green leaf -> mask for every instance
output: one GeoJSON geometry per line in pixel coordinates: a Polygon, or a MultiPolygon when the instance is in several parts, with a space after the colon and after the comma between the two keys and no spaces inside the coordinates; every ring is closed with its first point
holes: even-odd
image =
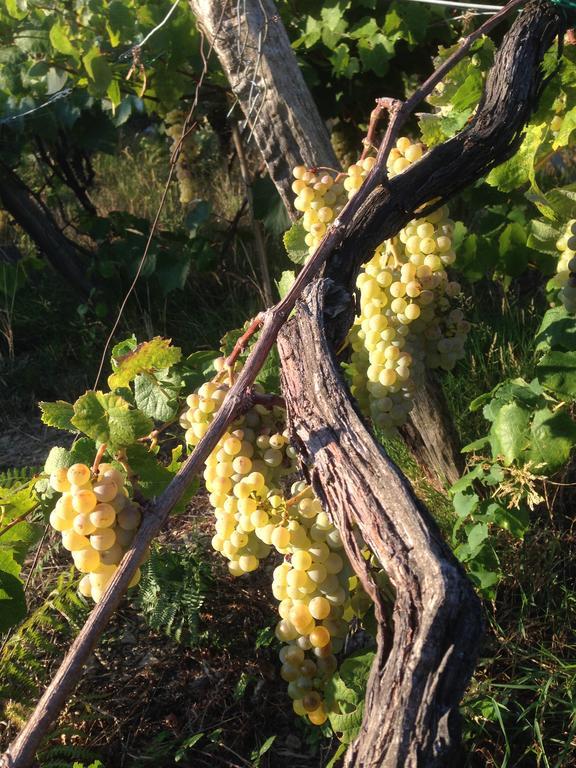
{"type": "Polygon", "coordinates": [[[453,504],[456,514],[461,518],[465,518],[472,514],[478,505],[479,497],[474,493],[457,492],[454,496],[453,500],[453,504]]]}
{"type": "Polygon", "coordinates": [[[529,427],[530,411],[514,402],[503,404],[498,411],[490,431],[490,438],[494,455],[503,457],[505,464],[509,465],[519,458],[528,445],[529,437],[529,427]]]}
{"type": "Polygon", "coordinates": [[[531,223],[531,233],[528,238],[527,245],[535,250],[549,254],[558,257],[558,250],[556,246],[557,241],[563,233],[562,229],[547,222],[539,220],[533,220],[531,223]]]}
{"type": "Polygon", "coordinates": [[[360,651],[352,655],[342,663],[340,668],[327,683],[326,690],[326,697],[330,712],[329,713],[330,722],[339,739],[344,743],[350,743],[358,733],[363,717],[365,688],[375,654],[371,651],[365,652],[360,651]],[[338,711],[334,711],[337,707],[338,711]]]}
{"type": "Polygon", "coordinates": [[[155,336],[152,340],[140,344],[134,348],[119,356],[114,356],[114,372],[108,379],[108,383],[111,389],[127,386],[139,373],[150,373],[167,368],[179,362],[182,356],[180,348],[171,346],[171,340],[155,336]]]}
{"type": "Polygon", "coordinates": [[[559,306],[547,311],[543,317],[542,322],[535,337],[536,347],[536,351],[562,350],[569,351],[576,349],[576,322],[573,315],[567,312],[565,306],[559,306]]]}
{"type": "Polygon", "coordinates": [[[112,369],[116,370],[117,365],[116,361],[132,352],[137,348],[138,344],[136,336],[133,333],[132,336],[116,344],[112,350],[111,357],[112,369]]]}
{"type": "Polygon", "coordinates": [[[105,94],[112,80],[112,71],[105,57],[101,55],[98,46],[93,46],[91,49],[82,59],[85,68],[89,76],[94,82],[97,93],[101,96],[105,94]]]}
{"type": "Polygon", "coordinates": [[[27,3],[26,0],[6,0],[6,9],[11,17],[20,20],[24,18],[28,15],[27,3]]]}
{"type": "Polygon", "coordinates": [[[474,452],[479,450],[489,445],[490,441],[487,435],[466,445],[461,448],[461,453],[474,452]]]}
{"type": "Polygon", "coordinates": [[[73,404],[60,400],[52,403],[46,402],[40,402],[39,406],[42,412],[41,421],[48,426],[63,430],[76,431],[72,425],[71,420],[74,414],[73,404]]]}
{"type": "MultiPolygon", "coordinates": [[[[126,452],[130,466],[137,477],[139,488],[146,499],[151,499],[162,493],[173,478],[179,466],[176,462],[172,462],[171,469],[160,464],[155,454],[147,450],[146,446],[135,444],[128,447],[126,452]]],[[[187,489],[183,496],[174,509],[175,514],[182,512],[189,501],[195,494],[198,488],[198,481],[193,481],[187,489]]]]}
{"type": "Polygon", "coordinates": [[[482,464],[477,464],[474,468],[467,472],[457,481],[450,488],[450,493],[455,494],[463,492],[471,487],[474,481],[483,477],[484,473],[482,464]]]}
{"type": "Polygon", "coordinates": [[[544,355],[537,366],[537,373],[538,379],[543,386],[552,392],[561,399],[572,399],[576,397],[576,352],[572,351],[568,352],[552,351],[544,355]]]}
{"type": "Polygon", "coordinates": [[[49,38],[51,43],[55,50],[65,55],[72,56],[76,56],[76,51],[70,40],[70,30],[59,20],[50,28],[49,38]]]}
{"type": "Polygon", "coordinates": [[[373,72],[380,77],[386,76],[389,68],[389,62],[393,55],[393,49],[385,35],[379,33],[370,38],[360,40],[358,44],[358,54],[364,70],[373,72]]]}
{"type": "Polygon", "coordinates": [[[528,454],[528,458],[534,465],[532,471],[536,474],[543,474],[550,475],[561,469],[567,462],[576,443],[576,424],[565,410],[553,412],[544,407],[535,413],[531,427],[531,448],[528,454]]]}
{"type": "Polygon", "coordinates": [[[290,260],[297,264],[304,264],[309,255],[308,247],[305,242],[306,232],[301,222],[298,221],[293,224],[291,228],[284,233],[283,241],[290,260]]]}
{"type": "Polygon", "coordinates": [[[487,523],[481,522],[474,525],[467,531],[467,535],[469,551],[469,557],[472,558],[478,553],[489,535],[489,531],[487,523]]]}
{"type": "Polygon", "coordinates": [[[521,275],[526,269],[528,265],[528,256],[529,252],[526,247],[527,234],[523,226],[516,222],[510,222],[501,233],[498,240],[500,258],[505,270],[505,274],[514,277],[521,275]]]}
{"type": "Polygon", "coordinates": [[[262,385],[266,392],[272,393],[280,391],[280,362],[276,346],[274,346],[265,361],[262,368],[255,380],[262,385]]]}
{"type": "Polygon", "coordinates": [[[73,425],[100,444],[105,443],[112,450],[128,446],[132,444],[139,438],[149,434],[153,427],[153,422],[139,410],[131,408],[129,403],[121,397],[112,393],[105,394],[99,391],[88,391],[74,403],[74,417],[72,421],[73,425]]]}
{"type": "Polygon", "coordinates": [[[88,438],[84,437],[75,441],[70,449],[62,447],[53,447],[49,453],[44,466],[44,472],[50,474],[61,468],[67,468],[71,466],[75,463],[83,463],[90,467],[95,456],[96,448],[94,441],[88,438]]]}
{"type": "Polygon", "coordinates": [[[169,421],[177,414],[179,405],[178,396],[180,389],[180,379],[175,380],[164,379],[151,374],[143,373],[136,376],[134,383],[135,402],[137,407],[146,415],[155,420],[163,422],[169,421]]]}
{"type": "Polygon", "coordinates": [[[26,602],[23,584],[19,577],[20,567],[9,552],[0,550],[0,633],[3,633],[21,621],[26,615],[26,602]]]}
{"type": "Polygon", "coordinates": [[[184,386],[189,390],[196,389],[209,378],[213,377],[215,373],[213,361],[222,355],[220,351],[212,350],[206,351],[198,351],[190,355],[179,365],[178,370],[181,375],[184,382],[184,386]]]}
{"type": "Polygon", "coordinates": [[[521,505],[512,509],[504,508],[497,504],[493,504],[494,520],[501,528],[508,531],[517,538],[522,539],[529,527],[530,521],[529,511],[527,507],[521,505]]]}
{"type": "Polygon", "coordinates": [[[526,129],[523,141],[517,153],[511,158],[491,171],[485,180],[489,185],[494,186],[504,192],[510,192],[524,185],[533,179],[536,154],[542,142],[546,126],[542,125],[531,125],[526,129]]]}
{"type": "Polygon", "coordinates": [[[293,284],[295,280],[295,271],[283,271],[279,281],[276,282],[278,293],[281,299],[287,294],[293,284]]]}
{"type": "Polygon", "coordinates": [[[50,474],[62,468],[67,468],[71,466],[73,462],[72,461],[70,451],[66,448],[54,446],[50,451],[44,466],[44,472],[50,474]]]}
{"type": "Polygon", "coordinates": [[[552,144],[553,149],[555,150],[569,145],[570,138],[573,132],[576,128],[576,107],[571,108],[564,116],[561,127],[552,144]]]}

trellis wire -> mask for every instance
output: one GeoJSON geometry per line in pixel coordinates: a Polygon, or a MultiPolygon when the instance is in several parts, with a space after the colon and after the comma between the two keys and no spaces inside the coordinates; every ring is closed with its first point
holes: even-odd
{"type": "Polygon", "coordinates": [[[469,2],[459,2],[455,0],[408,0],[414,2],[420,2],[428,4],[433,4],[451,7],[466,8],[475,10],[494,11],[500,11],[504,6],[469,2]]]}

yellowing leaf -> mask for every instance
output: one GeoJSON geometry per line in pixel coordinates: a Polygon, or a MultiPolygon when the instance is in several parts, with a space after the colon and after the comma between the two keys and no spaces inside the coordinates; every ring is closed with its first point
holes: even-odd
{"type": "Polygon", "coordinates": [[[156,337],[151,340],[140,344],[133,350],[124,355],[113,360],[114,373],[109,377],[108,382],[111,389],[127,386],[138,374],[147,373],[168,368],[181,360],[181,349],[171,346],[171,340],[156,337]]]}

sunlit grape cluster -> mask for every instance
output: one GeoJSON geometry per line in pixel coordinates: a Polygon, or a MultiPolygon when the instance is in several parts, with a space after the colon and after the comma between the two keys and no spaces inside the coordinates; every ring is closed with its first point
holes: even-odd
{"type": "Polygon", "coordinates": [[[276,548],[284,555],[284,561],[274,569],[272,591],[279,603],[278,609],[281,618],[276,627],[276,637],[286,645],[280,650],[281,676],[288,684],[288,694],[292,698],[294,711],[299,715],[306,715],[313,724],[322,725],[328,716],[324,692],[326,684],[337,669],[338,664],[335,654],[342,649],[352,619],[359,613],[364,613],[371,601],[358,600],[360,590],[356,588],[355,601],[351,600],[351,581],[357,581],[345,554],[339,533],[309,486],[300,481],[291,487],[294,503],[289,500],[284,504],[284,546],[276,548]]]}
{"type": "Polygon", "coordinates": [[[558,240],[556,244],[561,255],[558,261],[557,270],[557,274],[550,283],[550,287],[560,288],[558,296],[563,305],[569,313],[576,313],[576,220],[571,220],[568,223],[565,235],[558,240]]]}
{"type": "MultiPolygon", "coordinates": [[[[81,594],[98,602],[102,597],[124,554],[131,544],[141,520],[140,506],[130,500],[125,484],[124,474],[109,464],[100,464],[95,474],[88,466],[78,463],[67,469],[59,469],[50,475],[50,486],[61,495],[49,517],[52,528],[61,533],[63,547],[71,552],[76,568],[84,575],[78,584],[81,594]]],[[[135,586],[141,577],[138,569],[129,586],[135,586]]]]}
{"type": "MultiPolygon", "coordinates": [[[[295,712],[321,726],[328,716],[324,693],[325,685],[337,668],[336,653],[342,649],[351,619],[367,610],[371,601],[359,587],[345,554],[339,533],[309,486],[298,480],[286,494],[283,480],[295,472],[295,450],[290,446],[285,424],[285,413],[282,408],[256,405],[230,427],[206,461],[204,478],[215,515],[215,534],[212,539],[213,548],[226,557],[231,575],[238,576],[256,570],[260,562],[275,549],[284,559],[274,570],[272,591],[279,604],[280,619],[276,628],[276,637],[285,644],[280,653],[282,678],[286,681],[295,712]]],[[[187,409],[180,419],[189,445],[198,444],[225,397],[230,385],[224,381],[223,359],[215,362],[217,373],[214,380],[205,383],[187,398],[187,409]]]]}
{"type": "MultiPolygon", "coordinates": [[[[412,221],[395,237],[379,246],[358,277],[357,284],[360,294],[360,313],[351,329],[350,338],[353,350],[349,370],[352,381],[352,391],[375,423],[389,433],[406,422],[417,388],[422,384],[426,367],[451,370],[457,361],[463,357],[465,340],[470,327],[461,310],[452,306],[452,299],[459,297],[461,289],[458,283],[449,279],[446,270],[456,259],[452,246],[453,222],[449,219],[446,206],[412,221]]],[[[397,175],[423,156],[423,145],[402,136],[390,154],[388,164],[389,175],[397,175]]]]}
{"type": "MultiPolygon", "coordinates": [[[[180,203],[185,204],[190,203],[193,199],[193,178],[189,166],[188,156],[190,153],[186,151],[193,148],[194,140],[192,134],[184,137],[179,154],[176,161],[176,166],[175,170],[180,192],[180,203]]],[[[173,110],[166,115],[165,119],[166,129],[166,133],[172,140],[172,151],[175,151],[179,144],[183,134],[185,117],[184,113],[179,110],[173,110]]]]}
{"type": "MultiPolygon", "coordinates": [[[[282,408],[256,405],[230,426],[206,461],[204,478],[216,519],[212,547],[227,558],[230,571],[235,577],[255,570],[261,560],[269,554],[271,545],[276,545],[282,534],[275,530],[282,498],[278,488],[283,477],[295,471],[294,452],[290,445],[284,427],[285,416],[282,408]]],[[[179,421],[186,430],[186,439],[189,445],[195,445],[208,428],[209,423],[220,406],[228,389],[228,385],[214,381],[204,383],[197,392],[187,397],[188,409],[179,421]]]]}
{"type": "Polygon", "coordinates": [[[344,177],[340,180],[327,172],[321,172],[307,169],[303,166],[296,166],[293,171],[295,179],[292,185],[292,189],[296,195],[294,204],[296,209],[303,212],[301,222],[306,232],[305,241],[311,255],[315,251],[325,234],[329,225],[338,215],[347,201],[346,191],[344,187],[344,177]]]}

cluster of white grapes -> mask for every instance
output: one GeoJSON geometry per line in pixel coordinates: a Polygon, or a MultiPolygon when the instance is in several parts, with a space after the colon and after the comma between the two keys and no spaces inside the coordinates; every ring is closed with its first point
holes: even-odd
{"type": "MultiPolygon", "coordinates": [[[[426,367],[450,369],[463,357],[465,340],[470,327],[461,310],[452,306],[451,299],[458,297],[461,291],[459,283],[449,280],[446,270],[456,259],[452,246],[453,224],[445,206],[432,213],[410,222],[397,236],[379,246],[358,277],[357,284],[360,294],[360,313],[351,329],[350,338],[353,350],[349,370],[352,380],[352,391],[377,425],[390,433],[405,422],[412,405],[414,393],[421,384],[426,367]]],[[[302,221],[310,236],[309,222],[323,210],[313,208],[327,183],[324,176],[320,182],[307,181],[310,172],[300,166],[293,171],[296,178],[292,188],[297,192],[296,207],[305,211],[302,221]]],[[[389,175],[398,175],[423,156],[424,146],[402,136],[388,156],[389,175]]],[[[373,156],[349,167],[342,185],[350,199],[358,190],[375,163],[373,156]]]]}
{"type": "MultiPolygon", "coordinates": [[[[110,464],[100,464],[96,473],[92,473],[88,466],[78,463],[67,469],[59,469],[50,475],[50,486],[61,495],[49,517],[52,528],[61,533],[63,547],[71,552],[76,568],[84,575],[78,584],[81,594],[98,602],[115,572],[125,552],[130,545],[141,520],[141,511],[137,504],[130,501],[123,474],[110,464]]],[[[139,569],[128,586],[135,586],[141,578],[139,569]]]]}
{"type": "Polygon", "coordinates": [[[559,294],[559,298],[566,309],[571,314],[576,313],[576,220],[572,220],[568,222],[566,231],[563,237],[558,240],[556,245],[561,254],[557,267],[557,274],[550,283],[552,287],[560,288],[559,294]]]}
{"type": "Polygon", "coordinates": [[[324,694],[326,684],[339,666],[335,654],[342,649],[352,619],[366,612],[370,604],[369,597],[357,586],[353,592],[350,587],[356,580],[344,550],[339,533],[309,486],[299,481],[291,487],[292,499],[285,502],[284,510],[290,537],[278,551],[284,555],[284,561],[274,569],[272,591],[279,603],[278,609],[281,618],[276,627],[276,637],[285,644],[280,651],[281,675],[288,684],[288,693],[293,701],[293,708],[296,714],[308,717],[313,724],[322,725],[327,719],[328,709],[324,694]]]}
{"type": "MultiPolygon", "coordinates": [[[[190,203],[193,199],[193,178],[189,166],[189,158],[194,148],[194,140],[192,134],[188,134],[183,140],[182,145],[176,163],[176,175],[180,192],[180,203],[185,204],[190,203]]],[[[175,151],[180,142],[183,133],[185,116],[183,112],[179,110],[174,110],[165,115],[166,133],[172,140],[172,151],[175,151]]]]}
{"type": "MultiPolygon", "coordinates": [[[[327,712],[323,692],[327,681],[337,668],[335,653],[341,649],[352,617],[366,611],[370,603],[369,599],[363,601],[357,588],[351,602],[350,585],[351,570],[343,549],[339,533],[309,486],[303,482],[293,483],[288,499],[282,487],[283,478],[295,472],[295,454],[284,428],[285,414],[282,408],[256,405],[236,422],[223,436],[206,462],[204,476],[210,500],[215,512],[215,534],[212,540],[213,548],[226,557],[231,575],[238,576],[253,571],[273,549],[283,556],[283,562],[274,569],[272,591],[279,603],[280,620],[275,635],[285,644],[280,653],[282,678],[287,681],[295,712],[307,716],[312,723],[320,725],[327,720],[327,712]]],[[[222,381],[223,359],[215,362],[218,373],[213,381],[206,382],[187,398],[187,409],[180,419],[189,445],[197,445],[223,401],[229,386],[222,381]]]]}
{"type": "MultiPolygon", "coordinates": [[[[281,542],[283,533],[275,524],[282,498],[279,488],[282,477],[295,471],[294,452],[290,445],[284,427],[284,412],[282,408],[256,405],[234,423],[223,435],[206,461],[204,478],[216,519],[212,547],[227,558],[230,572],[235,576],[256,570],[260,561],[268,555],[272,545],[277,546],[281,542]]],[[[229,386],[225,383],[218,383],[218,375],[215,381],[204,382],[198,391],[187,398],[188,410],[180,417],[180,423],[186,430],[186,443],[196,445],[223,401],[229,386]]]]}

